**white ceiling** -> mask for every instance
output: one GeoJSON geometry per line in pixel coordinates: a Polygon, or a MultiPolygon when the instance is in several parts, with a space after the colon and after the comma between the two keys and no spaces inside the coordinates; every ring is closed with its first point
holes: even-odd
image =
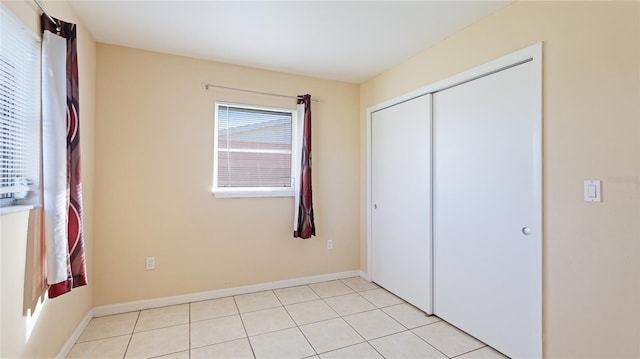
{"type": "Polygon", "coordinates": [[[129,1],[71,0],[71,6],[97,41],[105,43],[290,73],[356,83],[360,83],[409,58],[426,48],[509,4],[512,1],[330,1],[153,1],[145,0],[129,1]]]}

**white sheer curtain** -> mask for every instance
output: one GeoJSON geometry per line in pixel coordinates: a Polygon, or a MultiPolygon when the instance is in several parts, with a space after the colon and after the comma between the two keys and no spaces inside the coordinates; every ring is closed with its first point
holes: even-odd
{"type": "Polygon", "coordinates": [[[47,284],[54,284],[67,280],[69,263],[68,242],[68,224],[69,190],[67,184],[67,157],[66,80],[66,64],[67,50],[66,39],[44,30],[42,45],[42,69],[43,157],[43,177],[45,232],[47,255],[47,284]]]}

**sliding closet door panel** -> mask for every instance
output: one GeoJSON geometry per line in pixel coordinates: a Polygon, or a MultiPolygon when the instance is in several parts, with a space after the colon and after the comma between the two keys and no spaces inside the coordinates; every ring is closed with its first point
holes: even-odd
{"type": "Polygon", "coordinates": [[[372,113],[371,123],[372,139],[372,227],[371,248],[372,252],[371,277],[373,281],[426,312],[431,313],[431,288],[432,284],[431,263],[430,166],[430,130],[431,96],[425,95],[372,113]]]}
{"type": "Polygon", "coordinates": [[[528,62],[437,93],[434,99],[434,312],[439,316],[510,356],[516,358],[540,358],[542,354],[541,334],[542,298],[541,242],[542,238],[540,178],[540,98],[534,81],[539,81],[533,64],[528,62]]]}

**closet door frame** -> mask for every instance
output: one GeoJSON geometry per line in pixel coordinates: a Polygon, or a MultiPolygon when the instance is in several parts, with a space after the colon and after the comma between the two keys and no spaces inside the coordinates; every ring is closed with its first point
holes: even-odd
{"type": "MultiPolygon", "coordinates": [[[[537,163],[534,163],[534,176],[539,179],[534,190],[534,196],[539,199],[534,210],[544,231],[544,224],[542,220],[542,115],[542,56],[543,44],[540,42],[528,47],[445,79],[410,92],[396,98],[372,106],[367,109],[366,120],[366,214],[367,260],[367,272],[362,275],[370,281],[372,271],[372,212],[373,208],[372,195],[372,113],[426,94],[432,94],[491,74],[527,62],[531,62],[539,80],[535,84],[536,88],[532,92],[539,98],[533,99],[541,105],[536,109],[535,117],[539,119],[539,124],[535,130],[534,152],[536,153],[537,163]]],[[[542,287],[539,293],[542,297],[542,287]]],[[[543,235],[540,246],[544,241],[543,235]]],[[[541,297],[539,302],[543,303],[541,297]]],[[[541,278],[544,273],[540,273],[541,278]]],[[[433,223],[433,217],[430,222],[433,223]]],[[[433,264],[433,257],[431,263],[433,264]]]]}

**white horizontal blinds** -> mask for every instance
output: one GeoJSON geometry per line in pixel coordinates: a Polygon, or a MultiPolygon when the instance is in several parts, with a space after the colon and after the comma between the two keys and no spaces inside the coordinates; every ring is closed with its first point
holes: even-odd
{"type": "Polygon", "coordinates": [[[218,105],[218,159],[217,173],[218,187],[291,187],[292,125],[292,113],[284,112],[220,105],[218,105]]]}
{"type": "Polygon", "coordinates": [[[14,198],[16,193],[31,190],[38,186],[39,178],[38,172],[39,164],[39,142],[40,136],[39,123],[40,101],[40,51],[39,42],[33,33],[15,19],[1,7],[0,30],[1,36],[0,69],[0,199],[14,198]]]}

